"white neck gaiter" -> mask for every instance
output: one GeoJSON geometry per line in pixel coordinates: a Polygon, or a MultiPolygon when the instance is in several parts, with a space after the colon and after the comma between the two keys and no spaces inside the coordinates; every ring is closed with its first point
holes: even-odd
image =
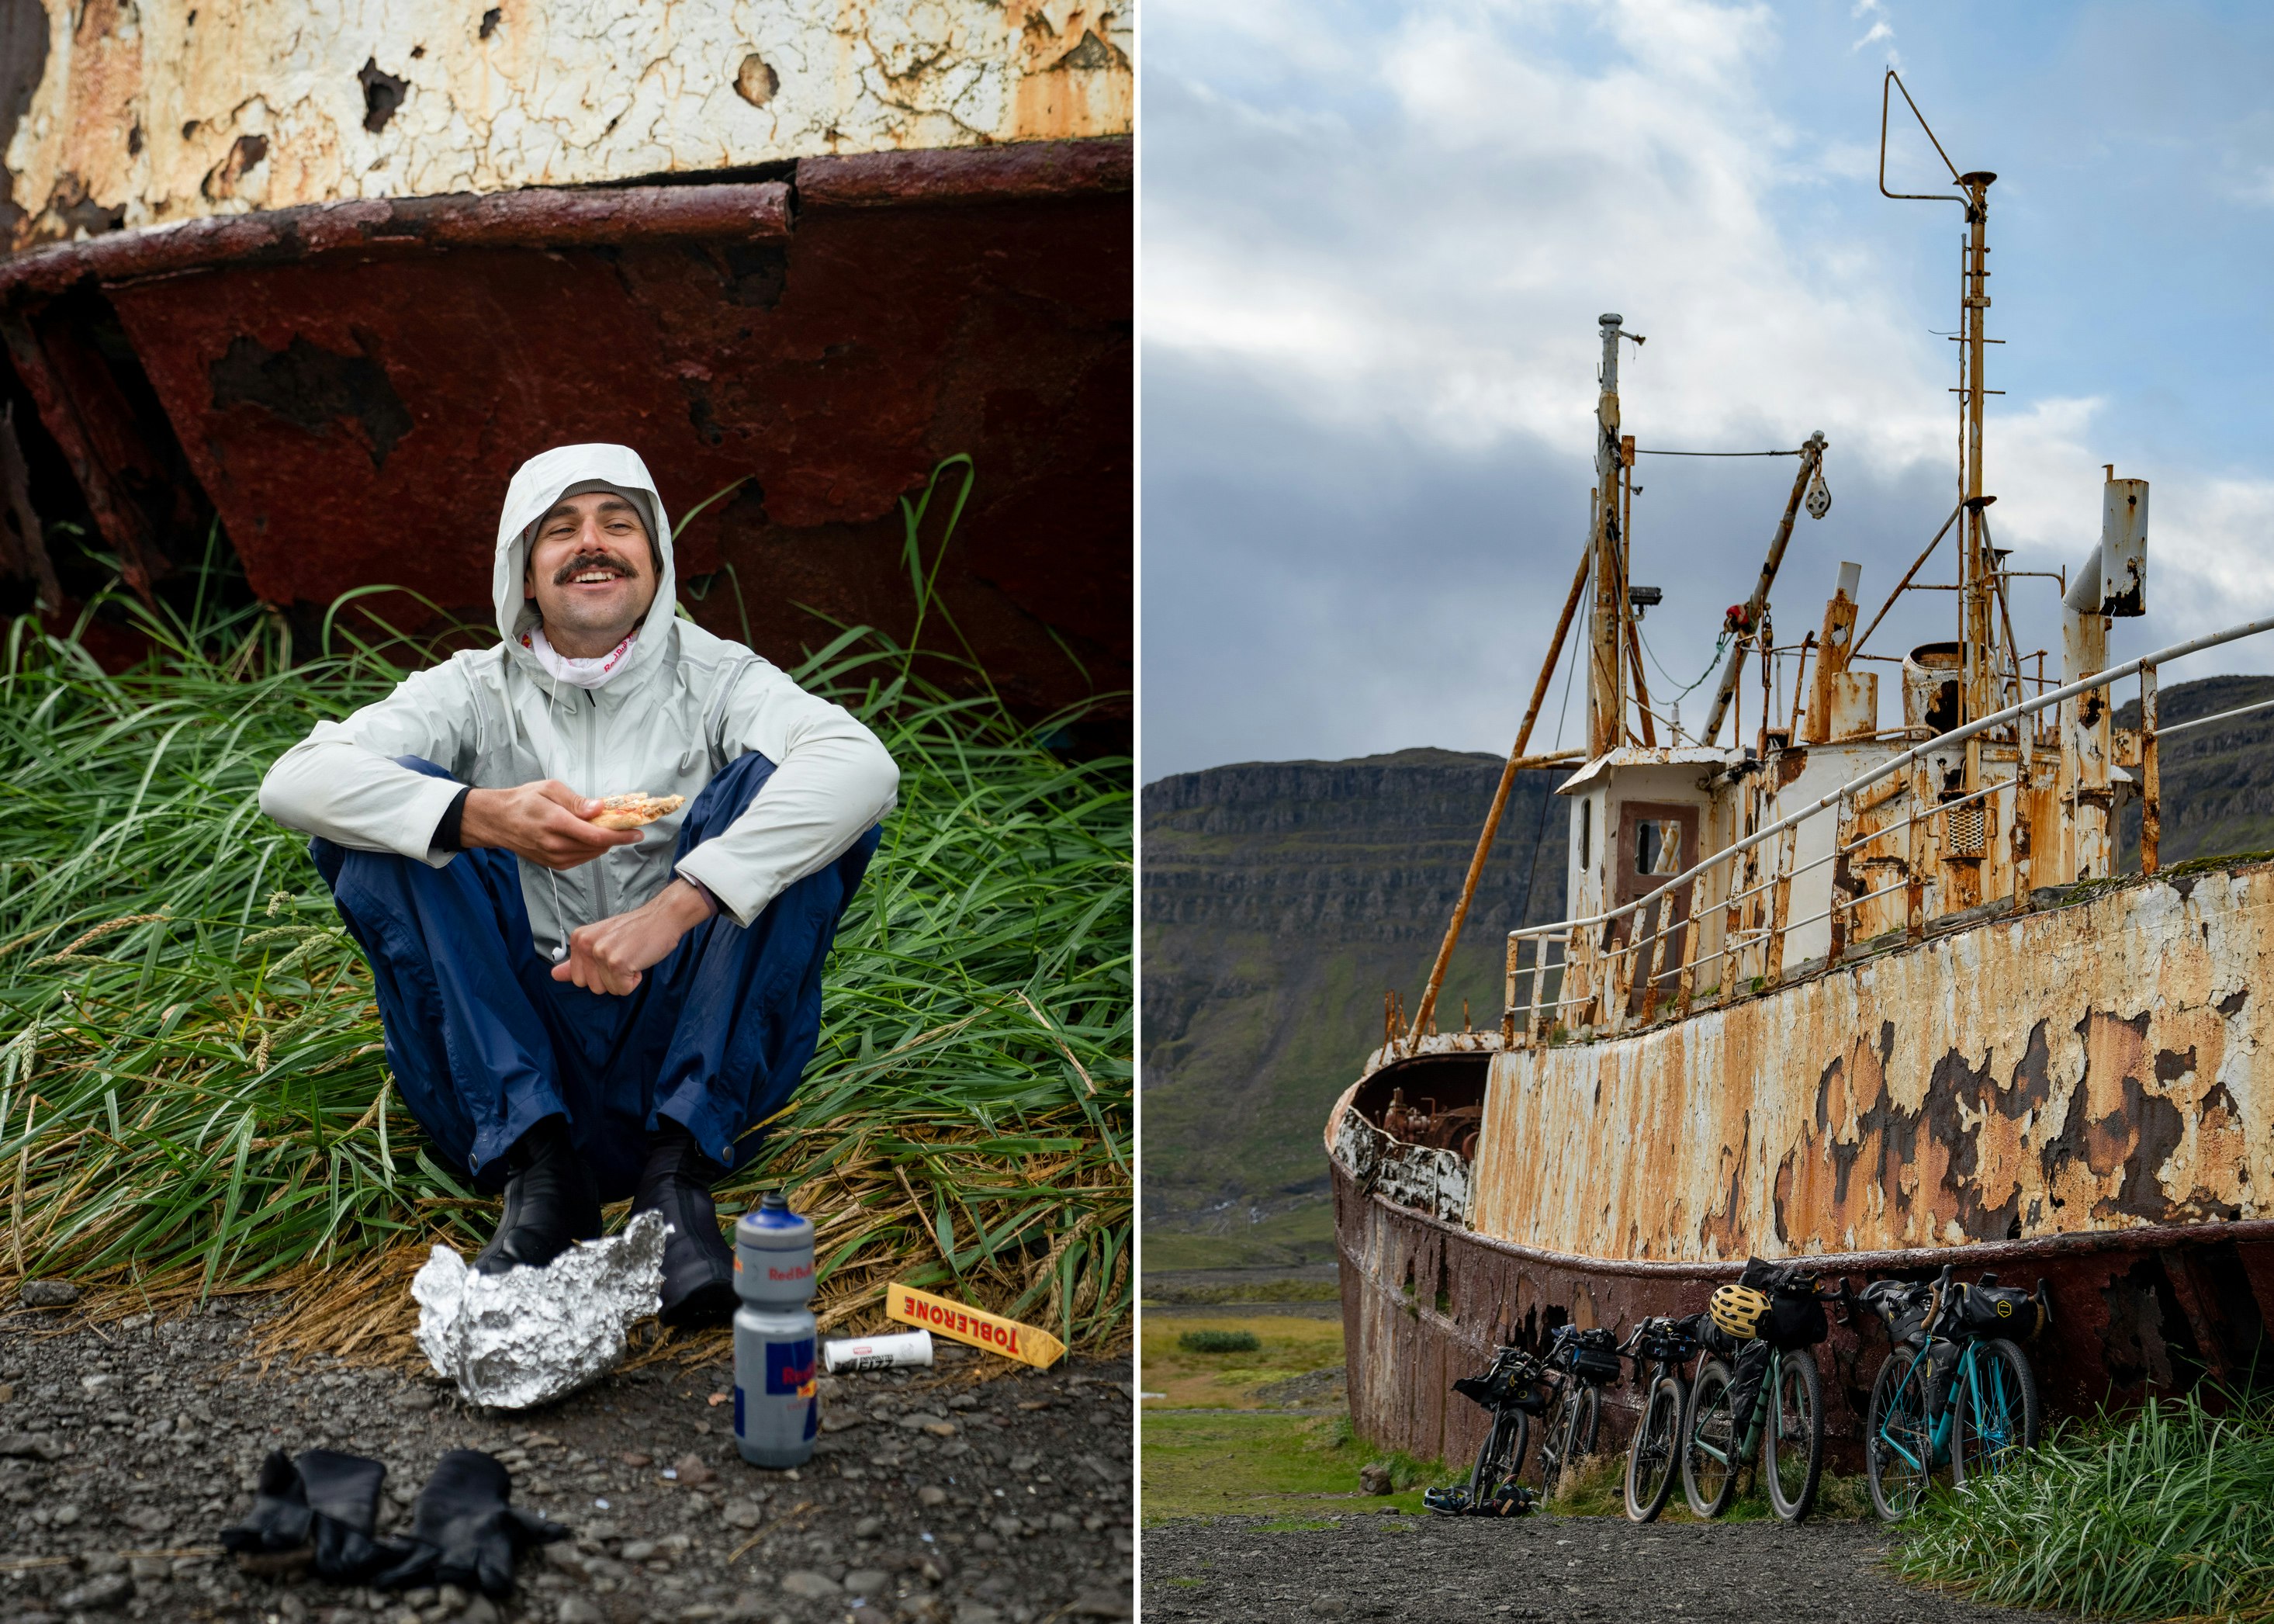
{"type": "Polygon", "coordinates": [[[521,642],[555,680],[589,690],[602,686],[626,667],[628,657],[639,634],[636,629],[606,655],[588,659],[562,655],[549,644],[540,625],[523,633],[521,642]]]}

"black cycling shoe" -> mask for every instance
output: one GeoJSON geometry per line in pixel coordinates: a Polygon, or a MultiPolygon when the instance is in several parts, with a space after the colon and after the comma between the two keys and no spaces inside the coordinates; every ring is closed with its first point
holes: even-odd
{"type": "Polygon", "coordinates": [[[659,1212],[672,1227],[664,1254],[659,1318],[666,1326],[703,1326],[728,1324],[739,1303],[734,1286],[734,1253],[719,1229],[710,1185],[727,1170],[703,1155],[684,1127],[666,1118],[653,1137],[631,1211],[633,1218],[646,1211],[659,1212]]]}
{"type": "Polygon", "coordinates": [[[601,1206],[592,1175],[570,1143],[565,1122],[551,1116],[526,1132],[507,1154],[508,1175],[502,1214],[495,1235],[473,1261],[477,1273],[498,1276],[518,1265],[544,1267],[574,1242],[599,1239],[603,1227],[601,1206]]]}

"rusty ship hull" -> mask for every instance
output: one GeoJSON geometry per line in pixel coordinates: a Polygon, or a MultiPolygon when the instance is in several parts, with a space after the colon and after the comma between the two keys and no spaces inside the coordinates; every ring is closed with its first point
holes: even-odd
{"type": "MultiPolygon", "coordinates": [[[[1486,1365],[1496,1343],[1535,1344],[1565,1321],[1623,1329],[1645,1314],[1692,1312],[1752,1254],[1812,1259],[1829,1274],[1926,1276],[1948,1261],[2051,1289],[2055,1327],[2030,1348],[2049,1414],[2079,1413],[2210,1379],[2240,1387],[2255,1378],[2274,1274],[2274,1099],[2256,1083],[2257,1057],[2274,1032],[2261,987],[2274,959],[2274,865],[2246,865],[2041,893],[2028,912],[1973,920],[1656,1029],[1588,1042],[1502,1049],[1496,1033],[1435,1037],[1375,1061],[1337,1104],[1329,1126],[1353,1419],[1363,1435],[1421,1457],[1464,1461],[1480,1442],[1485,1412],[1449,1394],[1452,1379],[1486,1365]],[[1482,1105],[1473,1157],[1394,1140],[1377,1125],[1394,1088],[1445,1112],[1482,1105]]],[[[1855,1464],[1864,1406],[1887,1343],[1869,1324],[1836,1328],[1820,1354],[1834,1456],[1855,1464]]],[[[1606,1413],[1614,1443],[1626,1429],[1622,1390],[1606,1413]]]]}

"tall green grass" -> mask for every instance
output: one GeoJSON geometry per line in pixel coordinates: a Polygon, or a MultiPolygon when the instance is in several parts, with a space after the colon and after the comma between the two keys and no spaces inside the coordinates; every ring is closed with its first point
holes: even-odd
{"type": "MultiPolygon", "coordinates": [[[[151,641],[151,658],[126,675],[105,675],[79,640],[14,622],[0,660],[0,1275],[63,1275],[156,1303],[221,1289],[286,1286],[311,1303],[304,1322],[322,1346],[401,1339],[411,1314],[399,1284],[434,1237],[468,1248],[486,1235],[495,1208],[437,1161],[389,1084],[369,974],[305,853],[305,840],[261,816],[256,789],[267,765],[313,725],[380,696],[432,650],[327,633],[338,650],[295,665],[283,622],[259,607],[221,608],[203,592],[186,610],[116,600],[151,641]]],[[[720,1192],[730,1212],[758,1185],[782,1182],[820,1227],[824,1324],[873,1321],[885,1280],[897,1277],[1048,1324],[1077,1346],[1118,1337],[1130,1306],[1133,870],[1129,763],[1061,760],[990,697],[954,693],[923,675],[943,668],[870,631],[848,629],[793,672],[802,684],[847,705],[877,731],[902,768],[900,808],[836,941],[817,1059],[752,1166],[720,1192]]]]}
{"type": "Polygon", "coordinates": [[[1921,1511],[1896,1560],[1905,1577],[1965,1591],[1979,1601],[2114,1619],[2261,1620],[2274,1617],[2274,1401],[2251,1397],[2213,1409],[2197,1394],[2154,1400],[2127,1416],[2065,1428],[2013,1469],[1934,1497],[1921,1511]]]}

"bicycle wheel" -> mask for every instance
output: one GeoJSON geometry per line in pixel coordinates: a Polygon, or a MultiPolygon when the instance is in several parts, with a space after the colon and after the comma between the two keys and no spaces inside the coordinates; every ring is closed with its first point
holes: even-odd
{"type": "Polygon", "coordinates": [[[1922,1351],[1899,1345],[1882,1366],[1875,1381],[1866,1420],[1865,1446],[1868,1487],[1875,1508],[1884,1521],[1899,1522],[1918,1505],[1932,1478],[1933,1457],[1932,1427],[1927,1415],[1927,1385],[1931,1365],[1922,1351]]]}
{"type": "Polygon", "coordinates": [[[2003,1338],[1977,1343],[1952,1396],[1954,1416],[1951,1450],[1953,1485],[2011,1468],[2037,1440],[2040,1417],[2039,1397],[2030,1364],[2020,1347],[2003,1338]]]}
{"type": "Polygon", "coordinates": [[[1580,1389],[1574,1386],[1564,1388],[1551,1416],[1546,1421],[1539,1459],[1540,1492],[1543,1501],[1553,1498],[1567,1464],[1567,1440],[1577,1417],[1580,1389]]]}
{"type": "Polygon", "coordinates": [[[1522,1467],[1529,1441],[1529,1418],[1522,1409],[1506,1409],[1498,1412],[1492,1427],[1478,1452],[1470,1485],[1470,1505],[1479,1510],[1489,1506],[1502,1484],[1515,1481],[1522,1467]]]}
{"type": "Polygon", "coordinates": [[[1578,1385],[1570,1391],[1559,1413],[1552,1475],[1543,1486],[1543,1498],[1550,1498],[1594,1450],[1600,1424],[1600,1401],[1599,1390],[1592,1385],[1578,1385]]]}
{"type": "Polygon", "coordinates": [[[1632,1522],[1646,1522],[1656,1519],[1669,1496],[1677,1473],[1677,1451],[1682,1441],[1686,1393],[1680,1377],[1667,1373],[1652,1384],[1644,1410],[1630,1440],[1624,1486],[1626,1514],[1632,1522]]]}
{"type": "Polygon", "coordinates": [[[1772,1405],[1764,1429],[1764,1477],[1773,1507],[1781,1520],[1796,1522],[1810,1514],[1820,1479],[1824,1439],[1824,1420],[1820,1374],[1812,1349],[1804,1348],[1784,1352],[1778,1362],[1773,1392],[1763,1396],[1772,1405]]]}
{"type": "Polygon", "coordinates": [[[1681,1456],[1681,1474],[1686,1499],[1692,1513],[1702,1519],[1722,1515],[1735,1498],[1738,1471],[1738,1440],[1735,1435],[1731,1371],[1719,1357],[1705,1360],[1691,1391],[1681,1456]]]}

